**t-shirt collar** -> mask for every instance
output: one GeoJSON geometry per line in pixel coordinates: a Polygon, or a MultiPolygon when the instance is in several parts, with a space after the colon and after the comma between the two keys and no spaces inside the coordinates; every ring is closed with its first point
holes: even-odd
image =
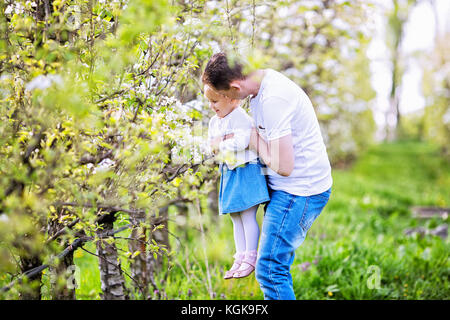
{"type": "Polygon", "coordinates": [[[251,100],[258,101],[260,99],[262,92],[264,88],[265,80],[268,74],[269,70],[270,69],[263,69],[264,73],[264,75],[261,81],[260,86],[260,87],[256,96],[252,97],[251,96],[251,100]]]}
{"type": "Polygon", "coordinates": [[[242,107],[238,106],[236,108],[229,113],[224,117],[222,118],[218,118],[222,120],[229,119],[233,113],[237,112],[238,109],[242,107]]]}

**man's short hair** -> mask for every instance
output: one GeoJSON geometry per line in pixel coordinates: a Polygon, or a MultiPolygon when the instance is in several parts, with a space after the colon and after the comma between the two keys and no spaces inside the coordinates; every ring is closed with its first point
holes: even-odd
{"type": "Polygon", "coordinates": [[[226,55],[226,54],[221,52],[213,55],[208,62],[202,76],[203,83],[212,85],[215,89],[220,90],[226,90],[230,89],[230,83],[235,80],[241,80],[245,78],[242,71],[244,66],[238,62],[234,60],[231,66],[226,55]]]}

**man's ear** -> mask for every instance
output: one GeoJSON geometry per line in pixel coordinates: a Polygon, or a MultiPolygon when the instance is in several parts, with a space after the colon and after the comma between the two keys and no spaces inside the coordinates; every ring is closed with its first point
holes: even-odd
{"type": "Polygon", "coordinates": [[[239,81],[235,80],[230,82],[230,89],[234,90],[232,91],[237,91],[237,92],[241,91],[241,87],[239,81]]]}
{"type": "Polygon", "coordinates": [[[229,92],[231,92],[231,97],[232,95],[233,99],[240,99],[241,97],[242,88],[240,82],[236,80],[231,82],[230,83],[230,87],[229,92]]]}

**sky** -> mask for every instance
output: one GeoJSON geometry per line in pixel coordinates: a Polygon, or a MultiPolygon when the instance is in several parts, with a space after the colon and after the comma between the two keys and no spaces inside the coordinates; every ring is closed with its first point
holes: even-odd
{"type": "MultiPolygon", "coordinates": [[[[376,26],[376,34],[369,48],[368,55],[371,61],[371,81],[373,86],[377,93],[374,109],[374,116],[377,124],[381,129],[385,124],[385,119],[384,112],[388,109],[389,103],[388,99],[391,82],[391,74],[387,48],[385,45],[386,17],[382,13],[383,8],[390,8],[392,5],[392,0],[374,0],[380,7],[379,13],[374,18],[376,26]]],[[[429,1],[422,0],[412,9],[408,21],[405,26],[405,34],[401,49],[406,56],[412,55],[417,51],[428,51],[433,50],[433,46],[435,34],[435,20],[432,8],[429,1]]],[[[421,91],[421,82],[422,72],[419,64],[411,57],[407,62],[407,67],[402,82],[400,101],[400,112],[404,114],[421,111],[425,106],[425,101],[421,91]]],[[[446,30],[450,31],[450,0],[435,0],[438,14],[438,27],[440,31],[446,30]]]]}

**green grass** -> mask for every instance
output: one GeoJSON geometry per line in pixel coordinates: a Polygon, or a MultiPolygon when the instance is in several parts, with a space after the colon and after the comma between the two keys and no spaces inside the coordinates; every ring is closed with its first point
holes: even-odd
{"type": "MultiPolygon", "coordinates": [[[[434,236],[408,237],[404,235],[404,229],[421,225],[431,228],[443,222],[438,220],[420,221],[411,217],[410,205],[449,205],[450,187],[450,166],[440,158],[436,149],[426,144],[406,142],[374,147],[361,157],[352,169],[344,171],[333,170],[334,185],[331,200],[310,231],[306,240],[297,251],[297,256],[292,269],[297,299],[446,299],[448,295],[448,261],[449,247],[448,242],[434,236]],[[380,289],[369,289],[367,282],[373,274],[369,266],[375,266],[381,275],[380,289]],[[310,263],[308,270],[302,271],[302,263],[310,263]]],[[[229,266],[232,252],[231,223],[225,220],[218,234],[216,226],[210,226],[214,235],[208,237],[210,259],[215,273],[214,290],[230,299],[246,299],[262,297],[254,278],[227,282],[220,280],[220,265],[229,266]]],[[[195,298],[209,298],[200,287],[195,298]]]]}
{"type": "MultiPolygon", "coordinates": [[[[296,299],[449,299],[449,240],[430,235],[420,236],[406,236],[403,231],[407,228],[422,226],[429,228],[448,222],[438,218],[422,220],[411,217],[410,207],[416,205],[450,206],[450,164],[441,158],[437,148],[429,144],[416,142],[401,142],[375,146],[362,155],[352,168],[347,170],[333,170],[334,185],[331,198],[325,209],[313,225],[305,241],[297,251],[292,270],[296,299]],[[380,280],[378,287],[372,285],[377,274],[380,280]]],[[[167,299],[210,299],[198,217],[197,213],[192,212],[183,226],[170,225],[171,232],[178,235],[179,239],[172,238],[172,249],[176,253],[171,259],[170,273],[164,268],[156,278],[167,299]]],[[[231,265],[233,252],[232,225],[229,218],[206,215],[203,219],[212,291],[214,299],[263,299],[262,293],[254,276],[239,280],[222,280],[223,271],[231,265]]],[[[81,267],[82,283],[76,294],[81,298],[98,298],[100,287],[96,258],[83,253],[75,262],[81,267]]],[[[261,209],[258,214],[258,221],[263,222],[261,209]]],[[[173,217],[178,213],[171,211],[173,217]]]]}
{"type": "MultiPolygon", "coordinates": [[[[430,235],[420,236],[405,236],[404,229],[421,226],[431,229],[447,222],[440,218],[423,220],[412,217],[410,206],[423,205],[450,206],[450,164],[441,158],[437,148],[429,144],[417,142],[398,142],[374,146],[362,155],[350,170],[333,170],[333,190],[330,200],[325,209],[313,225],[304,242],[296,252],[296,258],[292,268],[294,288],[297,299],[446,299],[450,298],[449,281],[449,240],[430,235]],[[378,288],[372,286],[378,271],[380,280],[378,288]]],[[[175,254],[155,278],[166,299],[210,299],[205,263],[204,250],[201,240],[198,215],[193,209],[185,221],[178,219],[176,210],[172,208],[171,213],[170,231],[179,238],[171,237],[171,248],[175,254]],[[179,226],[174,221],[183,222],[179,226]]],[[[254,276],[237,280],[222,280],[223,272],[231,266],[234,249],[231,220],[227,216],[221,217],[205,213],[203,219],[206,241],[206,249],[214,299],[263,299],[262,293],[254,276]]],[[[75,263],[79,267],[80,283],[77,293],[78,299],[99,299],[100,283],[97,258],[79,250],[75,253],[75,263]]],[[[263,215],[260,209],[257,220],[262,223],[263,215]]],[[[94,245],[87,250],[96,251],[94,245]]],[[[131,286],[131,279],[126,280],[131,286]]]]}

